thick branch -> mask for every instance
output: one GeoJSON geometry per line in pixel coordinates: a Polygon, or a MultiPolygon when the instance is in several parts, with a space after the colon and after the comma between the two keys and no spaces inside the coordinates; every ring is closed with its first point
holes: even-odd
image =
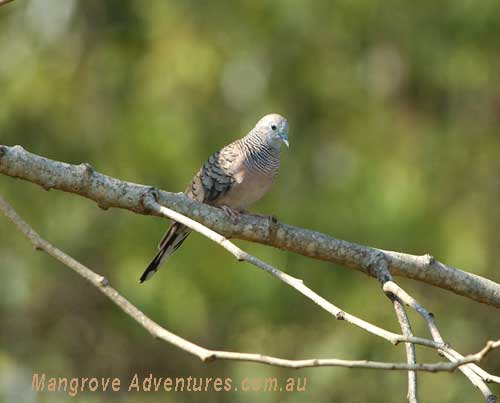
{"type": "Polygon", "coordinates": [[[12,207],[0,197],[0,211],[15,224],[20,231],[32,244],[38,250],[42,250],[58,260],[88,281],[104,294],[133,319],[155,337],[163,340],[189,353],[198,357],[205,362],[210,362],[218,359],[244,361],[291,368],[297,368],[331,366],[343,367],[387,370],[422,371],[434,372],[445,371],[452,371],[461,366],[473,362],[478,362],[494,349],[500,347],[500,341],[490,342],[480,351],[453,363],[447,363],[443,362],[427,364],[388,363],[362,360],[353,361],[337,359],[315,359],[291,360],[258,354],[212,350],[201,347],[165,329],[148,317],[114,289],[105,277],[99,275],[49,243],[38,235],[26,222],[19,217],[12,207]]]}
{"type": "MultiPolygon", "coordinates": [[[[439,262],[429,255],[417,256],[397,252],[383,251],[334,238],[319,232],[270,221],[256,216],[246,215],[236,224],[231,223],[220,210],[191,200],[181,194],[159,191],[159,203],[202,223],[229,238],[237,238],[269,245],[310,257],[335,263],[359,270],[371,276],[369,268],[373,261],[383,252],[392,274],[414,279],[445,289],[483,303],[500,307],[500,284],[473,274],[465,272],[439,262]]],[[[29,153],[19,146],[9,147],[0,145],[0,173],[36,183],[48,190],[53,188],[77,194],[95,201],[102,208],[117,207],[143,214],[155,214],[146,209],[141,203],[141,197],[148,188],[145,186],[123,181],[98,173],[88,164],[72,165],[52,160],[29,153]]]]}

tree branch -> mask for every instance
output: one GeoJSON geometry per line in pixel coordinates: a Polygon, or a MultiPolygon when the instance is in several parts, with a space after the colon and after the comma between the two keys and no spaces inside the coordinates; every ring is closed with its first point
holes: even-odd
{"type": "MultiPolygon", "coordinates": [[[[495,307],[500,307],[500,284],[476,275],[462,271],[439,262],[430,255],[418,256],[382,250],[352,243],[334,238],[319,232],[270,221],[260,217],[245,214],[236,225],[231,223],[221,210],[189,199],[182,194],[158,191],[158,199],[159,203],[191,218],[214,230],[228,238],[236,238],[264,244],[313,258],[328,261],[358,270],[368,275],[374,275],[368,270],[373,261],[383,252],[391,274],[418,280],[495,307]]],[[[142,214],[158,214],[147,210],[141,203],[141,197],[149,188],[145,186],[123,181],[98,173],[88,164],[73,165],[52,160],[29,153],[19,146],[9,147],[0,145],[0,173],[32,182],[38,184],[47,190],[56,189],[77,194],[95,201],[102,208],[116,207],[130,210],[142,214]]]]}
{"type": "Polygon", "coordinates": [[[31,242],[35,249],[44,251],[74,271],[88,281],[111,300],[129,316],[155,337],[163,340],[199,358],[204,362],[211,362],[217,359],[253,362],[263,364],[290,368],[321,367],[328,366],[385,370],[424,371],[431,372],[452,371],[461,366],[473,362],[479,362],[489,353],[500,346],[500,341],[489,341],[483,349],[477,353],[469,355],[458,361],[452,362],[425,363],[419,364],[391,363],[361,360],[354,361],[338,359],[316,359],[294,360],[285,359],[259,354],[212,350],[197,345],[165,329],[148,317],[114,289],[106,278],[96,273],[49,243],[38,235],[15,211],[4,199],[0,196],[0,209],[7,218],[14,223],[21,233],[31,242]]]}
{"type": "MultiPolygon", "coordinates": [[[[409,371],[408,386],[408,397],[411,403],[417,403],[416,382],[416,370],[421,370],[416,362],[413,343],[435,348],[450,361],[444,368],[459,368],[483,394],[488,403],[496,399],[484,382],[498,382],[498,377],[489,374],[473,363],[445,344],[430,314],[394,282],[391,272],[420,280],[447,289],[475,300],[500,307],[500,285],[488,280],[442,264],[429,255],[417,256],[371,248],[336,239],[321,233],[291,226],[249,215],[243,217],[235,226],[217,209],[193,201],[180,194],[158,191],[153,188],[122,181],[97,173],[89,164],[72,165],[51,160],[28,153],[21,146],[9,147],[0,145],[0,173],[34,182],[49,190],[53,188],[78,194],[96,201],[101,208],[118,207],[128,209],[141,214],[151,214],[172,218],[207,236],[225,248],[240,260],[244,260],[264,270],[297,290],[337,318],[344,320],[393,343],[406,342],[407,364],[375,363],[373,367],[380,368],[393,365],[395,369],[405,368],[409,371]],[[357,269],[379,280],[385,292],[393,303],[403,334],[399,335],[373,325],[341,310],[305,286],[301,280],[292,277],[245,252],[206,225],[219,231],[227,237],[235,237],[265,244],[357,269]],[[433,341],[413,336],[402,302],[416,310],[425,320],[433,337],[433,341]]],[[[212,351],[193,344],[175,335],[158,330],[157,336],[206,360],[220,358],[254,361],[294,367],[308,366],[318,362],[328,365],[355,366],[365,364],[335,360],[305,362],[281,359],[251,354],[212,351]]],[[[118,297],[123,299],[115,290],[111,289],[118,297]]],[[[135,313],[145,318],[139,310],[135,313]]],[[[159,326],[151,321],[150,325],[159,326]]]]}

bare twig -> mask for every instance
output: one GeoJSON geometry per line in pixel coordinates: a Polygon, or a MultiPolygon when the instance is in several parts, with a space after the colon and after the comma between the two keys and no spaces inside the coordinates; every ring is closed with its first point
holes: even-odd
{"type": "MultiPolygon", "coordinates": [[[[416,256],[397,252],[383,251],[337,239],[321,233],[280,223],[270,223],[267,219],[245,214],[238,223],[234,224],[218,209],[193,201],[180,194],[158,191],[159,203],[193,219],[229,238],[237,238],[260,243],[301,254],[313,258],[337,263],[373,275],[368,269],[370,261],[383,252],[392,274],[415,279],[493,306],[500,307],[500,284],[470,273],[465,272],[440,263],[430,255],[416,256]]],[[[98,173],[89,164],[73,165],[48,159],[29,153],[19,146],[9,147],[0,145],[0,173],[36,183],[48,190],[52,188],[78,194],[93,200],[102,208],[117,207],[143,214],[156,214],[149,211],[140,203],[142,195],[149,188],[145,186],[123,181],[98,173]]]]}
{"type": "Polygon", "coordinates": [[[290,360],[259,354],[212,350],[201,347],[165,329],[148,317],[114,289],[106,278],[94,272],[57,248],[39,236],[15,211],[4,199],[0,196],[0,209],[6,217],[10,219],[37,250],[42,250],[74,271],[92,284],[153,336],[162,340],[198,357],[204,362],[211,362],[217,359],[244,361],[290,368],[320,367],[329,366],[386,370],[423,371],[431,372],[452,371],[464,364],[472,362],[478,362],[494,349],[500,347],[500,341],[490,342],[479,352],[468,356],[459,361],[451,363],[446,362],[414,364],[400,363],[391,363],[361,360],[354,361],[337,359],[318,359],[290,360]]]}
{"type": "MultiPolygon", "coordinates": [[[[390,293],[395,296],[422,316],[434,341],[444,344],[444,346],[437,351],[452,362],[461,361],[464,357],[459,353],[448,346],[444,341],[435,323],[433,315],[428,311],[412,297],[393,281],[388,281],[383,284],[383,292],[390,293]]],[[[475,386],[481,391],[486,401],[490,403],[496,401],[496,397],[487,386],[485,382],[498,382],[498,378],[489,374],[476,365],[471,364],[466,366],[461,366],[459,369],[471,382],[475,386]]],[[[486,351],[490,348],[495,346],[497,342],[492,342],[485,347],[486,351]]]]}
{"type": "MultiPolygon", "coordinates": [[[[401,329],[404,336],[409,337],[413,337],[413,333],[411,327],[404,305],[396,295],[384,291],[386,295],[392,302],[401,329]]],[[[371,272],[373,276],[377,278],[382,286],[386,283],[394,281],[392,276],[389,270],[386,256],[381,252],[378,257],[374,259],[372,263],[368,268],[371,272]]],[[[408,371],[408,389],[407,398],[410,403],[418,403],[417,379],[417,375],[415,371],[408,371]]],[[[415,345],[411,343],[405,343],[406,356],[409,364],[416,364],[416,356],[415,345]]]]}
{"type": "MultiPolygon", "coordinates": [[[[406,311],[402,302],[396,297],[392,298],[394,308],[404,336],[409,337],[413,337],[413,333],[411,327],[406,311]]],[[[417,378],[416,371],[408,371],[408,391],[407,398],[410,403],[418,403],[417,378]]],[[[416,364],[416,356],[415,345],[411,343],[405,343],[405,347],[408,364],[416,364]]]]}

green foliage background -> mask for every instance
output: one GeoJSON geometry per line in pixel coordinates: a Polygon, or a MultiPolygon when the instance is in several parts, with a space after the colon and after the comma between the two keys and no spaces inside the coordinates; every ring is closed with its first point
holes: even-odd
{"type": "MultiPolygon", "coordinates": [[[[272,192],[253,211],[277,215],[284,222],[315,229],[341,238],[382,248],[421,254],[429,252],[450,264],[499,281],[500,101],[499,73],[500,1],[470,0],[403,2],[390,0],[242,1],[228,2],[109,0],[19,0],[0,8],[0,143],[10,145],[20,144],[34,153],[73,163],[87,162],[105,174],[174,191],[182,191],[205,158],[218,148],[247,132],[264,113],[278,112],[289,118],[291,148],[284,153],[280,178],[272,192]]],[[[167,222],[118,210],[103,211],[86,199],[56,191],[46,192],[31,184],[1,176],[0,192],[42,236],[104,276],[137,306],[173,332],[209,348],[263,353],[290,358],[323,357],[404,361],[403,346],[397,348],[334,319],[295,292],[248,265],[238,264],[222,249],[194,234],[152,281],[140,286],[137,280],[153,254],[167,222]]],[[[118,376],[124,384],[133,375],[227,377],[235,378],[307,376],[309,385],[305,393],[161,393],[80,394],[74,402],[125,401],[225,402],[256,401],[402,402],[406,394],[406,373],[337,369],[288,370],[243,363],[218,362],[208,365],[164,343],[156,341],[83,280],[48,256],[35,252],[6,219],[0,218],[0,401],[63,402],[70,398],[64,394],[32,394],[31,377],[34,371],[54,376],[118,376]]],[[[350,270],[257,245],[243,244],[246,249],[304,281],[339,307],[397,332],[393,309],[374,281],[350,270]]],[[[401,284],[433,311],[447,340],[465,353],[478,351],[486,340],[500,337],[498,311],[432,287],[401,279],[401,284]]],[[[461,374],[421,374],[419,391],[423,402],[481,401],[480,395],[461,374]]],[[[500,373],[500,354],[494,354],[483,363],[488,371],[500,373]]],[[[419,348],[419,360],[439,360],[434,353],[419,348]]],[[[427,335],[421,321],[412,314],[415,332],[427,335]]]]}

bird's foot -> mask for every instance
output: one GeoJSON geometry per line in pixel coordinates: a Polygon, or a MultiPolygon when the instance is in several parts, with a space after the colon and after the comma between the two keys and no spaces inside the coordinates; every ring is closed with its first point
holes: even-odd
{"type": "Polygon", "coordinates": [[[232,222],[234,224],[236,224],[239,220],[242,213],[242,211],[234,209],[226,205],[219,206],[232,222]]]}

